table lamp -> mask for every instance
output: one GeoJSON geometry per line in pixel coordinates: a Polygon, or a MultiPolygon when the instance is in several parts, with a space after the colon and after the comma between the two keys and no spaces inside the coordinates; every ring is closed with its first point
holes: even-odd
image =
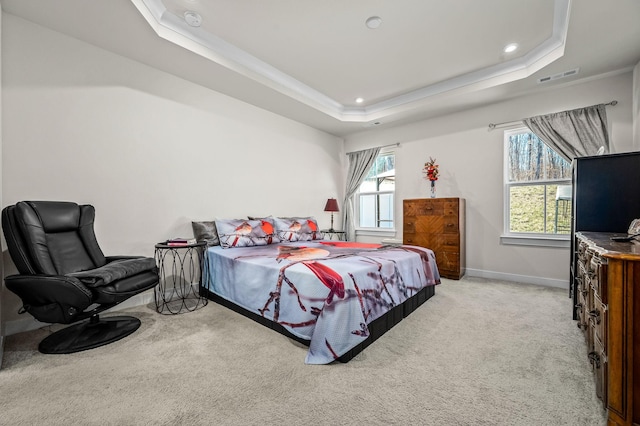
{"type": "Polygon", "coordinates": [[[333,228],[333,212],[338,212],[339,210],[337,200],[334,198],[329,198],[326,203],[324,210],[326,212],[331,212],[331,226],[329,230],[329,232],[335,232],[333,228]]]}

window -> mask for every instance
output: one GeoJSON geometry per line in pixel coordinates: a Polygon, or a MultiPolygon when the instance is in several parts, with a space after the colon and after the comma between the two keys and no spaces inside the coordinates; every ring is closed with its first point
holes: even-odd
{"type": "Polygon", "coordinates": [[[571,234],[571,200],[572,196],[571,179],[571,165],[548,146],[526,127],[505,132],[505,230],[506,234],[553,235],[571,234]]]}
{"type": "Polygon", "coordinates": [[[356,205],[358,209],[359,228],[389,229],[394,227],[394,203],[395,181],[395,155],[391,152],[385,152],[378,155],[374,164],[360,187],[356,197],[356,205]]]}

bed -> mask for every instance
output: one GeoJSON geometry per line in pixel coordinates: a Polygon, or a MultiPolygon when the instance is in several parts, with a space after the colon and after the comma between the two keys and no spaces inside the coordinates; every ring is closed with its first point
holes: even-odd
{"type": "Polygon", "coordinates": [[[314,235],[311,241],[296,241],[282,232],[274,239],[265,239],[264,232],[250,236],[246,226],[234,224],[229,229],[244,227],[243,234],[221,231],[218,223],[221,246],[207,247],[200,292],[207,297],[283,334],[309,346],[305,361],[308,364],[327,364],[337,360],[346,362],[400,321],[432,296],[440,279],[433,252],[425,248],[414,246],[393,246],[321,240],[321,235],[314,235]],[[242,246],[242,238],[254,239],[249,246],[242,246]],[[253,244],[257,235],[260,245],[253,244]]]}

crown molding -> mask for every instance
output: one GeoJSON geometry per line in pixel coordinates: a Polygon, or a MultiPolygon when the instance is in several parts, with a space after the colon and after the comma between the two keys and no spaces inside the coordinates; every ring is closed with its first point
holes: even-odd
{"type": "Polygon", "coordinates": [[[555,0],[553,29],[550,37],[521,57],[446,80],[364,107],[346,106],[315,89],[309,86],[200,27],[191,27],[181,18],[168,11],[161,0],[130,0],[156,33],[160,37],[189,50],[216,63],[281,93],[342,122],[360,122],[365,123],[382,119],[436,100],[440,97],[476,91],[512,82],[529,76],[563,56],[566,42],[569,20],[571,0],[555,0]]]}

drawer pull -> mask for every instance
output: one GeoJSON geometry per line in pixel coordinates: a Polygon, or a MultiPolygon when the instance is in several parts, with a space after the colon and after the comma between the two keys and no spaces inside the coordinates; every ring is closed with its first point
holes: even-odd
{"type": "Polygon", "coordinates": [[[598,369],[600,368],[600,356],[596,353],[598,352],[592,351],[594,352],[590,352],[588,355],[589,360],[593,368],[598,369]]]}
{"type": "MultiPolygon", "coordinates": [[[[583,304],[579,303],[574,306],[576,311],[576,313],[581,312],[582,310],[582,305],[583,304]]],[[[578,323],[578,327],[580,328],[580,326],[578,323]]]]}

